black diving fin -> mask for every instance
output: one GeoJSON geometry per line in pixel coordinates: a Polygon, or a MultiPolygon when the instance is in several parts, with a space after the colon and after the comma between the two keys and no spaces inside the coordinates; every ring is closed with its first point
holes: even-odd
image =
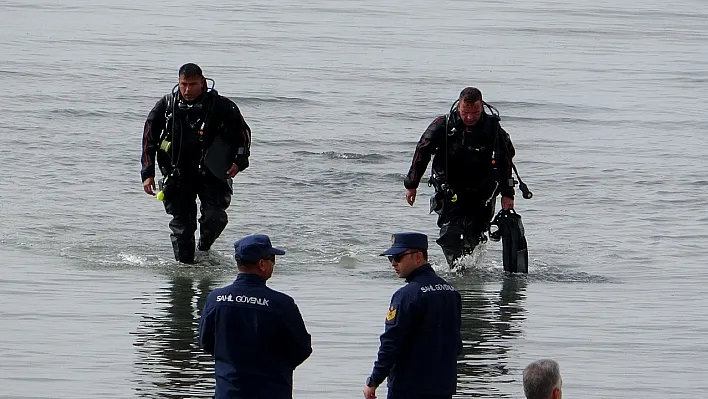
{"type": "Polygon", "coordinates": [[[503,251],[503,267],[506,272],[519,273],[528,273],[528,253],[527,242],[524,233],[524,228],[521,220],[521,216],[514,210],[502,210],[497,213],[491,223],[499,228],[495,231],[490,233],[490,239],[497,241],[501,238],[503,251]]]}

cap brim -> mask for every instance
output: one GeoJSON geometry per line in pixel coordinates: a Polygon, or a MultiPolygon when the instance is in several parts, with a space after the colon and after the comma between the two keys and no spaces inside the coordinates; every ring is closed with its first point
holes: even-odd
{"type": "Polygon", "coordinates": [[[270,249],[270,254],[277,255],[284,255],[286,252],[283,250],[278,248],[274,248],[274,247],[270,249]]]}
{"type": "Polygon", "coordinates": [[[380,254],[380,256],[397,255],[402,253],[406,251],[407,249],[408,248],[392,247],[380,254]]]}

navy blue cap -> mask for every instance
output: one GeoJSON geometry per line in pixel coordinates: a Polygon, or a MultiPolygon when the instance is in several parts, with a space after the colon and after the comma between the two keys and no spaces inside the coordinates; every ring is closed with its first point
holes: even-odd
{"type": "Polygon", "coordinates": [[[428,237],[424,234],[416,232],[403,232],[401,233],[394,233],[391,238],[392,242],[392,246],[380,255],[382,256],[389,255],[395,255],[400,254],[409,249],[423,249],[427,250],[428,246],[428,237]]]}
{"type": "Polygon", "coordinates": [[[235,259],[242,262],[256,262],[271,255],[284,255],[285,251],[272,246],[270,239],[267,235],[259,234],[255,234],[244,237],[234,243],[235,259]]]}

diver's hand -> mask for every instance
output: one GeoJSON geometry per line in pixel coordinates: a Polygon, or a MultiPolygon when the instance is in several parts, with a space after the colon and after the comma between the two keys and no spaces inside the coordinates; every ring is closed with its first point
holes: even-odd
{"type": "Polygon", "coordinates": [[[409,205],[411,206],[414,204],[416,196],[417,190],[415,189],[407,189],[406,192],[406,199],[409,205]]]}
{"type": "Polygon", "coordinates": [[[375,392],[377,388],[376,387],[372,387],[366,386],[365,387],[363,391],[364,397],[366,399],[375,399],[376,397],[375,392]]]}
{"type": "Polygon", "coordinates": [[[156,189],[155,181],[154,177],[150,177],[145,179],[143,183],[143,187],[145,192],[150,195],[155,196],[155,187],[156,189]]]}
{"type": "Polygon", "coordinates": [[[501,206],[503,210],[510,210],[514,209],[514,199],[509,197],[502,196],[501,199],[501,206]]]}
{"type": "Polygon", "coordinates": [[[231,178],[235,177],[239,170],[238,166],[234,163],[226,172],[227,176],[231,178]]]}

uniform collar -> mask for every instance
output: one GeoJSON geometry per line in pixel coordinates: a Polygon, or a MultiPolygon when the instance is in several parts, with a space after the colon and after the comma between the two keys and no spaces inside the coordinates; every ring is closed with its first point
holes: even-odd
{"type": "Polygon", "coordinates": [[[434,272],[430,264],[428,263],[422,265],[410,273],[406,278],[406,282],[410,282],[414,280],[417,276],[419,276],[430,273],[434,273],[434,272]]]}
{"type": "Polygon", "coordinates": [[[261,285],[265,285],[265,279],[259,275],[250,273],[239,273],[236,278],[236,282],[241,282],[249,284],[261,285]]]}

